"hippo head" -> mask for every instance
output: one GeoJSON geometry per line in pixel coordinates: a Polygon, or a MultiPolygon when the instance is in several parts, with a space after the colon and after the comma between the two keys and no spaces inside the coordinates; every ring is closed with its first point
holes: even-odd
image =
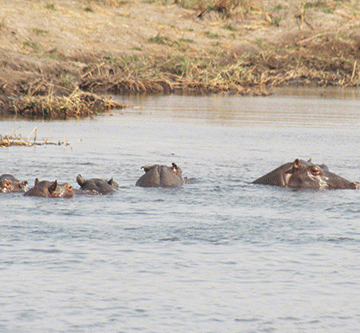
{"type": "Polygon", "coordinates": [[[52,198],[70,198],[74,195],[73,189],[71,185],[67,183],[62,184],[58,184],[57,180],[56,180],[52,182],[44,180],[45,181],[40,181],[37,177],[35,180],[34,187],[24,194],[27,196],[54,197],[52,198]]]}
{"type": "Polygon", "coordinates": [[[13,183],[12,181],[6,178],[2,180],[0,184],[0,191],[4,193],[12,192],[13,188],[14,188],[13,183]]]}
{"type": "Polygon", "coordinates": [[[299,159],[295,159],[293,163],[292,168],[285,173],[291,175],[288,179],[288,186],[294,188],[306,188],[319,189],[326,188],[327,184],[326,182],[327,178],[324,173],[320,166],[312,164],[309,160],[308,162],[299,159]]]}
{"type": "Polygon", "coordinates": [[[7,174],[0,176],[0,192],[6,193],[15,192],[23,192],[27,190],[28,181],[20,181],[13,176],[8,174],[7,174]]]}
{"type": "Polygon", "coordinates": [[[88,191],[99,194],[106,194],[111,193],[118,189],[119,185],[112,178],[108,181],[101,179],[97,178],[85,179],[79,173],[76,178],[77,183],[78,183],[83,191],[88,191]]]}
{"type": "Polygon", "coordinates": [[[360,184],[355,182],[351,182],[329,171],[329,169],[325,164],[316,165],[312,163],[310,159],[306,161],[299,159],[295,159],[295,161],[286,163],[252,182],[255,184],[270,185],[283,187],[298,188],[321,189],[360,189],[360,184]]]}
{"type": "Polygon", "coordinates": [[[70,198],[74,195],[72,186],[68,183],[60,184],[59,185],[56,179],[52,184],[48,187],[49,197],[68,198],[70,198]]]}
{"type": "Polygon", "coordinates": [[[290,177],[288,180],[288,187],[295,188],[325,189],[359,189],[360,186],[359,183],[349,181],[329,171],[326,165],[316,165],[312,164],[310,159],[307,163],[305,160],[296,159],[293,163],[292,168],[286,172],[290,177]]]}

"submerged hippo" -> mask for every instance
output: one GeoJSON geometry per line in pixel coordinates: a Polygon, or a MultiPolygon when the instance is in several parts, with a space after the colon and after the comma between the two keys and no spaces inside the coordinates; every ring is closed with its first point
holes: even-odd
{"type": "Polygon", "coordinates": [[[23,192],[27,190],[28,181],[20,181],[13,176],[9,174],[4,174],[0,176],[0,192],[6,193],[17,192],[23,192]]]}
{"type": "MultiPolygon", "coordinates": [[[[108,181],[96,178],[93,178],[86,180],[79,174],[76,178],[77,183],[80,185],[81,189],[80,191],[85,191],[84,195],[85,194],[107,194],[113,192],[118,189],[118,185],[112,178],[108,181]]],[[[77,191],[76,190],[76,194],[82,194],[81,192],[77,191]]]]}
{"type": "Polygon", "coordinates": [[[179,187],[185,183],[182,177],[182,170],[173,162],[171,167],[156,164],[152,166],[143,166],[145,174],[140,177],[136,183],[136,186],[147,187],[179,187]]]}
{"type": "Polygon", "coordinates": [[[77,189],[73,188],[73,191],[74,195],[99,195],[100,193],[98,191],[94,190],[87,190],[77,189]]]}
{"type": "Polygon", "coordinates": [[[326,189],[360,189],[360,184],[355,182],[351,182],[329,171],[328,167],[325,165],[316,165],[310,162],[311,160],[307,161],[296,159],[293,163],[287,163],[259,178],[252,183],[256,184],[271,185],[276,186],[294,188],[326,189]]]}
{"type": "Polygon", "coordinates": [[[28,196],[32,196],[62,198],[70,198],[74,195],[73,190],[71,185],[67,183],[62,184],[58,184],[56,179],[54,182],[46,181],[47,180],[41,181],[40,181],[36,178],[34,187],[32,188],[23,195],[28,196]]]}

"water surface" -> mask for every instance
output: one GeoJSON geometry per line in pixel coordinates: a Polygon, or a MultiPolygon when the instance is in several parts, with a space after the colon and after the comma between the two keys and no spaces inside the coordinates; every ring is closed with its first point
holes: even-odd
{"type": "Polygon", "coordinates": [[[68,200],[24,197],[19,194],[1,195],[0,278],[1,294],[0,331],[7,332],[334,332],[356,332],[360,324],[359,300],[360,296],[360,191],[333,191],[292,190],[250,184],[253,180],[284,163],[300,158],[327,164],[332,171],[352,181],[360,180],[360,122],[359,95],[331,90],[318,93],[310,91],[264,97],[191,97],[187,96],[117,97],[122,101],[136,107],[99,116],[92,119],[53,122],[10,120],[0,122],[0,133],[29,135],[34,127],[38,127],[38,137],[56,141],[65,139],[70,146],[47,146],[2,148],[0,158],[4,173],[11,173],[32,183],[36,178],[71,182],[76,188],[75,176],[80,173],[85,177],[114,178],[121,186],[115,195],[74,197],[68,200]],[[143,172],[139,167],[156,163],[169,165],[176,162],[183,170],[183,175],[197,178],[196,182],[178,189],[146,189],[133,186],[143,172]]]}

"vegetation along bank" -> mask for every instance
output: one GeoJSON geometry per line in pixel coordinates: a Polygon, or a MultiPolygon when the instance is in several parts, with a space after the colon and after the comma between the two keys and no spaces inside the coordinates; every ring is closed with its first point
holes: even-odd
{"type": "Polygon", "coordinates": [[[87,116],[124,106],[100,95],[107,94],[168,93],[266,95],[273,86],[325,86],[358,87],[360,70],[360,10],[358,1],[352,0],[325,1],[303,0],[273,0],[177,0],[173,1],[111,0],[59,0],[55,1],[2,0],[0,7],[0,113],[5,114],[9,113],[32,118],[62,119],[87,116]]]}

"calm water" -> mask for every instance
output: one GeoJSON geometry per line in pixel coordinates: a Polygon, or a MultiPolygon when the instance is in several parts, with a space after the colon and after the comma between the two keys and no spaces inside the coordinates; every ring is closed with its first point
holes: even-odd
{"type": "Polygon", "coordinates": [[[360,191],[298,191],[250,184],[253,180],[283,163],[299,158],[312,158],[315,163],[326,163],[332,171],[352,181],[360,180],[360,96],[354,91],[337,93],[327,90],[315,95],[308,91],[264,98],[224,97],[184,97],[174,96],[119,99],[136,107],[80,121],[0,121],[0,133],[29,135],[34,127],[38,127],[38,139],[65,140],[70,144],[65,150],[63,146],[13,147],[0,149],[1,173],[10,173],[32,184],[35,178],[70,182],[76,187],[75,176],[80,173],[85,177],[115,178],[121,189],[111,196],[77,197],[68,200],[24,197],[17,194],[0,196],[0,274],[0,332],[357,332],[360,326],[360,191]],[[183,170],[183,175],[196,178],[197,182],[178,189],[146,189],[133,186],[143,172],[140,167],[147,164],[170,164],[175,161],[183,170]]]}

